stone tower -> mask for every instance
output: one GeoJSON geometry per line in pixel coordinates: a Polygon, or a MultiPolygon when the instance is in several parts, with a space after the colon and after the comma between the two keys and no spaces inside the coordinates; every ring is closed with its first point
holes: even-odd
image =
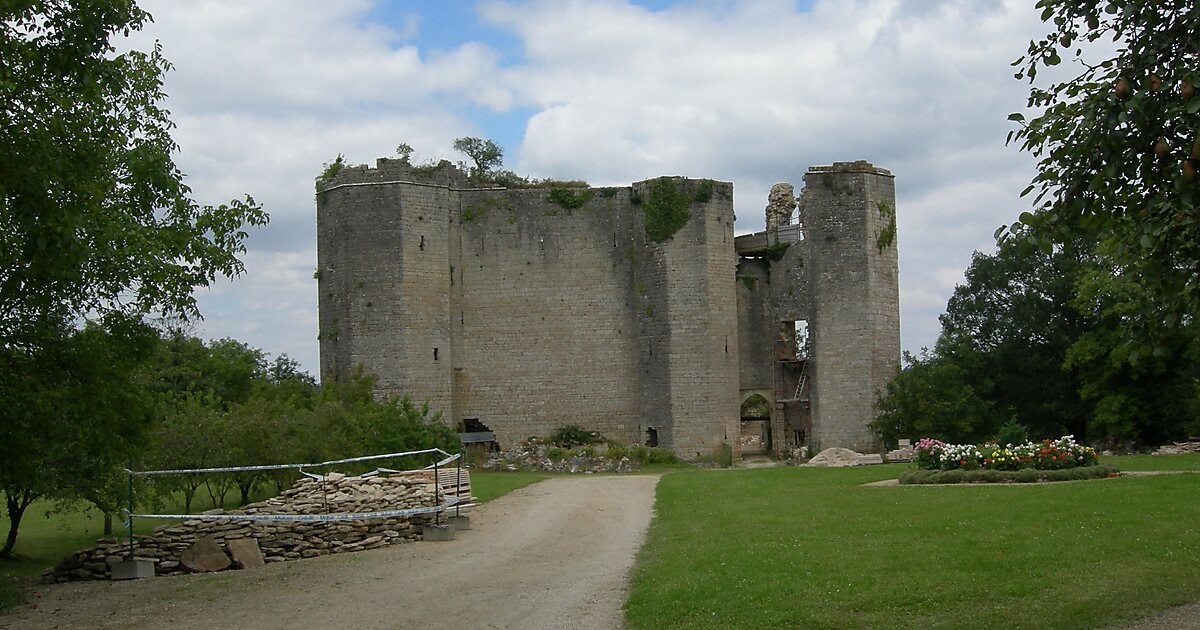
{"type": "Polygon", "coordinates": [[[899,366],[900,349],[894,179],[888,171],[876,168],[864,161],[809,168],[799,200],[799,222],[793,224],[780,214],[778,200],[768,207],[768,230],[739,237],[739,333],[742,400],[760,395],[771,403],[769,447],[777,451],[805,445],[823,448],[838,446],[864,452],[878,452],[879,444],[866,425],[875,417],[874,400],[899,366]]]}

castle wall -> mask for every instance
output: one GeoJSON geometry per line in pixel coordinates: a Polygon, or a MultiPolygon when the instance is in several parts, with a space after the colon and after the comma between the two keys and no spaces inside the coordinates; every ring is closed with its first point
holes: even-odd
{"type": "Polygon", "coordinates": [[[463,191],[453,214],[461,252],[454,261],[456,290],[462,294],[462,306],[455,315],[461,323],[462,358],[455,371],[455,419],[479,418],[506,444],[532,436],[545,436],[564,424],[576,424],[622,440],[639,440],[638,337],[630,264],[624,253],[636,224],[627,209],[629,191],[613,189],[612,198],[597,194],[583,207],[569,211],[546,201],[546,190],[463,191]]]}
{"type": "Polygon", "coordinates": [[[771,296],[773,289],[770,279],[770,262],[761,258],[743,258],[738,263],[736,288],[738,315],[739,380],[743,400],[750,393],[765,390],[771,393],[765,396],[769,401],[774,402],[774,378],[773,374],[775,358],[771,339],[777,326],[771,296]]]}
{"type": "MultiPolygon", "coordinates": [[[[647,244],[648,263],[664,274],[661,293],[664,312],[654,311],[652,318],[666,324],[669,336],[667,347],[668,409],[672,416],[671,429],[668,445],[682,457],[689,459],[713,455],[726,443],[736,451],[740,429],[738,425],[737,310],[735,288],[736,259],[733,247],[732,185],[726,183],[712,183],[711,199],[702,203],[693,203],[689,210],[693,216],[673,237],[660,244],[647,244]]],[[[684,191],[691,192],[691,182],[680,181],[676,184],[684,191]]],[[[634,186],[646,198],[648,181],[634,186]]]]}
{"type": "MultiPolygon", "coordinates": [[[[710,454],[737,437],[737,351],[731,184],[708,182],[716,193],[687,207],[691,217],[672,237],[659,244],[647,239],[641,200],[651,194],[646,182],[629,187],[578,191],[590,197],[582,207],[569,209],[550,200],[548,190],[469,189],[452,168],[429,173],[382,161],[378,169],[349,169],[337,175],[318,196],[318,242],[323,376],[345,377],[358,365],[378,376],[379,395],[409,395],[443,412],[448,423],[476,418],[494,431],[501,444],[548,433],[565,424],[576,424],[618,439],[641,442],[654,427],[659,443],[689,458],[710,454]]],[[[701,184],[694,180],[672,179],[672,186],[688,196],[701,184]]]]}
{"type": "Polygon", "coordinates": [[[823,448],[836,445],[864,452],[877,452],[879,444],[866,425],[875,417],[874,403],[877,394],[898,367],[900,349],[894,224],[894,182],[890,173],[862,162],[811,168],[806,175],[800,210],[807,237],[813,318],[812,370],[813,440],[823,448]],[[889,242],[881,241],[881,231],[890,223],[893,231],[889,242]]]}

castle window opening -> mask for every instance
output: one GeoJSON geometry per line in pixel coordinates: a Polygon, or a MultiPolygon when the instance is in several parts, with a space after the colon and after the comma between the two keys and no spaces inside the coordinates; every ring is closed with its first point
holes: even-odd
{"type": "Polygon", "coordinates": [[[807,320],[797,320],[793,322],[794,330],[794,335],[797,359],[807,359],[811,345],[811,335],[807,320]]]}
{"type": "Polygon", "coordinates": [[[437,347],[433,348],[433,357],[436,362],[438,359],[438,355],[439,351],[437,347]]]}
{"type": "Polygon", "coordinates": [[[659,443],[657,428],[649,427],[646,430],[646,440],[645,445],[649,447],[657,447],[659,443]]]}
{"type": "Polygon", "coordinates": [[[425,237],[422,235],[420,238],[419,249],[423,251],[425,248],[425,237]]]}

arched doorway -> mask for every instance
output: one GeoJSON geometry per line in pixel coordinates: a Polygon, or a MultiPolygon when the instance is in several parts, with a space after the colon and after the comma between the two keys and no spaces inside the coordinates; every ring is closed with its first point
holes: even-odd
{"type": "Polygon", "coordinates": [[[760,454],[769,452],[771,448],[771,404],[765,397],[757,393],[752,393],[743,400],[740,409],[740,446],[742,454],[760,454]]]}

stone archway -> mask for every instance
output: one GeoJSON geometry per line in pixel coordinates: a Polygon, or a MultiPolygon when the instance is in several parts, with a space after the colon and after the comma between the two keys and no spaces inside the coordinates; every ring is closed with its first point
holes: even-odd
{"type": "Polygon", "coordinates": [[[769,452],[772,446],[771,425],[771,404],[764,396],[758,393],[752,393],[744,398],[740,407],[740,431],[739,442],[742,454],[760,454],[769,452]]]}

